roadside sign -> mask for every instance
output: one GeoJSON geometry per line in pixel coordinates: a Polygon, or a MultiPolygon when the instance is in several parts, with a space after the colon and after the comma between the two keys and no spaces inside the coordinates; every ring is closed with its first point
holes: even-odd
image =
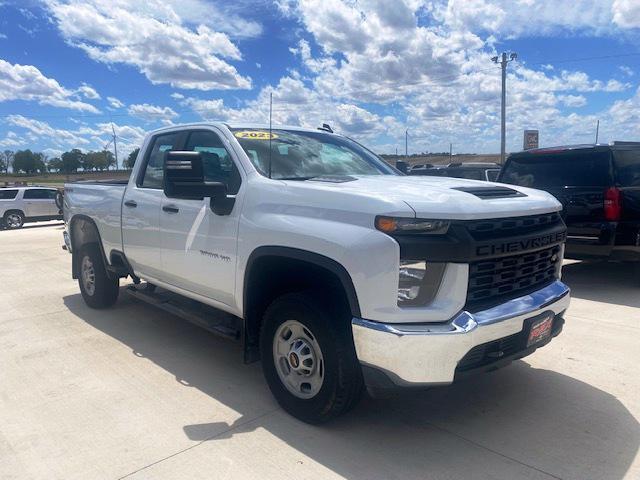
{"type": "Polygon", "coordinates": [[[525,150],[539,148],[539,130],[524,130],[524,136],[523,149],[525,150]]]}

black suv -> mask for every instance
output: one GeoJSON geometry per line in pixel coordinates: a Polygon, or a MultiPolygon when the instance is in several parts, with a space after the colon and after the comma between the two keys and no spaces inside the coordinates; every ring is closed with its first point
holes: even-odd
{"type": "Polygon", "coordinates": [[[541,189],[552,193],[563,205],[563,216],[568,228],[568,237],[564,257],[575,259],[604,258],[613,260],[640,261],[640,143],[630,142],[615,142],[609,145],[579,145],[529,150],[510,155],[499,177],[500,182],[541,189]]]}

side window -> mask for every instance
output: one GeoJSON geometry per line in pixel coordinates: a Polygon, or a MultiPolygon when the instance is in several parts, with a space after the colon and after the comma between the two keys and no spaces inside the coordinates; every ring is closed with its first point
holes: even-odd
{"type": "Polygon", "coordinates": [[[148,156],[148,161],[146,165],[144,175],[139,186],[145,188],[163,189],[163,168],[164,152],[177,149],[180,136],[180,132],[156,136],[148,156]]]}
{"type": "Polygon", "coordinates": [[[630,150],[628,151],[616,151],[614,154],[618,180],[621,186],[626,187],[640,187],[640,150],[630,150]]]}
{"type": "Polygon", "coordinates": [[[57,190],[46,190],[46,198],[48,199],[55,200],[57,194],[57,190]]]}
{"type": "Polygon", "coordinates": [[[13,199],[17,196],[18,190],[6,190],[0,189],[0,200],[9,200],[13,199]]]}
{"type": "Polygon", "coordinates": [[[47,190],[39,189],[29,189],[24,192],[23,198],[26,199],[46,199],[48,198],[47,194],[47,190]]]}
{"type": "Polygon", "coordinates": [[[240,188],[241,178],[237,167],[217,134],[211,131],[194,131],[189,134],[185,150],[202,152],[203,164],[205,180],[215,182],[221,182],[227,184],[228,194],[236,194],[240,188]]]}

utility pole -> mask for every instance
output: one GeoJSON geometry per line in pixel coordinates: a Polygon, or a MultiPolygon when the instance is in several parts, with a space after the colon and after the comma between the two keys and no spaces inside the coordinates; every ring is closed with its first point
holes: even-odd
{"type": "Polygon", "coordinates": [[[598,118],[597,123],[596,129],[595,144],[599,143],[598,142],[599,132],[599,120],[598,118]]]}
{"type": "Polygon", "coordinates": [[[496,56],[491,59],[494,63],[499,64],[501,68],[502,78],[501,105],[501,164],[505,164],[506,148],[506,71],[508,63],[517,59],[517,53],[513,52],[509,53],[503,52],[500,57],[496,56]]]}
{"type": "Polygon", "coordinates": [[[405,161],[409,162],[408,161],[408,130],[405,130],[405,161]]]}
{"type": "Polygon", "coordinates": [[[116,135],[113,123],[111,123],[112,130],[113,136],[114,150],[115,162],[116,170],[118,170],[118,163],[117,144],[116,135]]]}
{"type": "Polygon", "coordinates": [[[450,143],[450,147],[449,156],[450,164],[452,160],[452,143],[450,143]]]}

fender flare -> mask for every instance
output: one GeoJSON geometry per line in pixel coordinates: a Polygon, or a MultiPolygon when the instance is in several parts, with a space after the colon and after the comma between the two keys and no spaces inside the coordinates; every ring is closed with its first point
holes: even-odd
{"type": "Polygon", "coordinates": [[[247,294],[249,281],[253,266],[256,260],[267,256],[288,258],[310,263],[327,270],[335,275],[339,280],[342,286],[349,305],[350,310],[353,317],[361,317],[361,312],[356,291],[351,277],[347,270],[338,262],[326,256],[309,251],[292,247],[274,246],[262,246],[256,248],[250,255],[246,264],[243,285],[243,312],[246,314],[248,306],[248,298],[247,294]]]}

